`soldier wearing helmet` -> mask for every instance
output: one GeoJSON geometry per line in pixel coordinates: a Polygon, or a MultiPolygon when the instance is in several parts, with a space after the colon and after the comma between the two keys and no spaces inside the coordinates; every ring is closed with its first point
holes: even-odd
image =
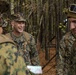
{"type": "Polygon", "coordinates": [[[67,18],[69,22],[70,31],[65,34],[60,41],[59,46],[58,56],[57,65],[57,75],[76,75],[76,4],[71,4],[68,10],[67,14],[67,18]]]}

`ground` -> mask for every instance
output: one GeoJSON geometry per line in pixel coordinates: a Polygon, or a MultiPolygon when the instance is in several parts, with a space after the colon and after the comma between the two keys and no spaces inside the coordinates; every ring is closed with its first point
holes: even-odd
{"type": "MultiPolygon", "coordinates": [[[[48,65],[44,68],[43,69],[43,74],[41,75],[56,75],[56,66],[55,57],[51,60],[53,61],[50,61],[48,65]]],[[[45,51],[41,50],[39,50],[39,55],[40,61],[42,68],[48,61],[49,60],[45,60],[45,51]]],[[[56,49],[54,48],[50,48],[50,59],[55,55],[56,51],[56,49]]]]}

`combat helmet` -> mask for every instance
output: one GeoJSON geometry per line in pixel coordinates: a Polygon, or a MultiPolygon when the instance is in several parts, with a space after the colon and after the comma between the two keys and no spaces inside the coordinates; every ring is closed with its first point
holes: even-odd
{"type": "Polygon", "coordinates": [[[68,19],[70,17],[76,18],[76,4],[71,4],[68,10],[67,15],[68,19]]]}

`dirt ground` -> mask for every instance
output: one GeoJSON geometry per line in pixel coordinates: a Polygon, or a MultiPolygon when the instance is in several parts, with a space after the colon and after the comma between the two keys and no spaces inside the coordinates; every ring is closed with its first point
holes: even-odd
{"type": "MultiPolygon", "coordinates": [[[[51,60],[53,61],[49,61],[51,62],[44,68],[43,69],[43,74],[41,75],[56,75],[56,66],[55,57],[51,60]]],[[[39,50],[39,55],[40,61],[42,68],[48,61],[49,60],[45,60],[45,52],[41,50],[39,50]]],[[[50,59],[54,56],[56,52],[55,48],[50,48],[50,59]]]]}

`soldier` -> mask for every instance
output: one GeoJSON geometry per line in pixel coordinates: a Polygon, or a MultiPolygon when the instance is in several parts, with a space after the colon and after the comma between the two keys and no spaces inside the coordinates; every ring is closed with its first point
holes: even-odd
{"type": "Polygon", "coordinates": [[[25,20],[22,15],[18,14],[13,14],[12,16],[11,14],[12,20],[11,21],[12,29],[13,31],[9,33],[6,34],[6,36],[13,40],[16,44],[18,51],[19,55],[20,55],[24,58],[26,65],[31,65],[36,66],[40,64],[39,61],[38,50],[37,52],[35,41],[32,35],[24,31],[26,21],[25,20]]]}
{"type": "Polygon", "coordinates": [[[70,31],[63,36],[60,42],[59,50],[58,54],[57,67],[57,75],[76,75],[76,4],[71,4],[68,11],[67,16],[69,22],[70,30],[70,31]]]}
{"type": "Polygon", "coordinates": [[[16,47],[14,42],[5,36],[6,35],[1,34],[2,32],[2,27],[0,22],[0,30],[1,28],[0,33],[0,75],[26,75],[26,69],[27,71],[26,66],[26,65],[24,61],[23,57],[21,57],[21,56],[17,54],[17,47],[16,47]]]}

